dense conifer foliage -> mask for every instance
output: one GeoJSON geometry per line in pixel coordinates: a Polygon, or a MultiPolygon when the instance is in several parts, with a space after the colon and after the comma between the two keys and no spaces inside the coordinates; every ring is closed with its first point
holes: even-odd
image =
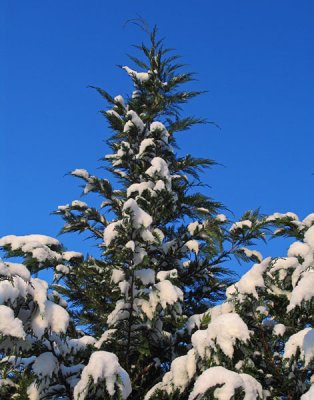
{"type": "Polygon", "coordinates": [[[142,56],[129,56],[134,67],[122,66],[122,72],[129,75],[134,89],[127,98],[112,95],[100,88],[94,87],[104,100],[106,109],[102,113],[111,131],[106,140],[112,153],[105,155],[103,160],[114,179],[93,175],[83,168],[69,172],[83,183],[83,195],[98,194],[99,207],[91,207],[84,201],[76,200],[58,207],[56,213],[64,219],[63,232],[88,232],[99,248],[99,257],[85,257],[80,253],[66,250],[58,240],[44,235],[4,236],[0,240],[6,258],[0,264],[0,397],[18,399],[184,399],[309,399],[314,397],[311,381],[314,358],[313,304],[314,288],[314,214],[301,221],[292,213],[263,216],[257,211],[247,211],[238,222],[230,221],[223,213],[223,205],[202,193],[201,171],[215,164],[213,160],[178,154],[175,136],[207,121],[198,117],[184,116],[181,107],[201,92],[188,90],[194,74],[183,72],[184,67],[158,37],[155,28],[148,38],[149,43],[136,46],[142,56]],[[264,258],[253,246],[257,241],[276,236],[292,236],[297,240],[289,248],[288,257],[264,258]],[[225,262],[236,259],[256,264],[236,283],[225,262]],[[47,268],[54,269],[54,282],[49,284],[37,277],[38,272],[47,268]],[[11,257],[18,257],[22,263],[8,261],[11,257]]]}

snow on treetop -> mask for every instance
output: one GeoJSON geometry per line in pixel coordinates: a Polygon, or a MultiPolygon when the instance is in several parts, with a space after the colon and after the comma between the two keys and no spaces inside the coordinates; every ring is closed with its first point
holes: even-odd
{"type": "Polygon", "coordinates": [[[155,237],[150,229],[150,228],[146,229],[143,229],[140,234],[143,240],[148,243],[152,243],[156,241],[156,237],[155,237]]]}
{"type": "Polygon", "coordinates": [[[229,231],[232,232],[239,229],[247,228],[251,228],[252,226],[252,222],[249,220],[243,220],[241,221],[236,222],[230,227],[229,231]]]}
{"type": "Polygon", "coordinates": [[[43,235],[33,234],[32,235],[20,236],[11,235],[5,236],[0,239],[0,247],[9,246],[13,250],[21,250],[26,253],[31,253],[34,258],[41,262],[48,260],[61,258],[60,254],[50,249],[48,246],[60,246],[59,241],[51,237],[43,235]]]}
{"type": "MultiPolygon", "coordinates": [[[[135,249],[133,257],[133,266],[131,267],[134,267],[142,263],[144,259],[144,258],[147,254],[146,250],[145,249],[141,244],[137,244],[135,247],[135,249]]],[[[144,231],[146,231],[145,229],[144,231]]]]}
{"type": "Polygon", "coordinates": [[[119,104],[120,105],[124,108],[125,108],[125,103],[124,98],[120,95],[118,95],[114,97],[114,100],[115,104],[119,104]]]}
{"type": "Polygon", "coordinates": [[[111,115],[117,117],[115,118],[121,119],[121,117],[115,110],[111,109],[109,110],[107,110],[106,113],[107,115],[111,115]]]}
{"type": "Polygon", "coordinates": [[[113,326],[120,320],[126,319],[129,315],[129,313],[128,309],[130,308],[130,304],[125,302],[123,299],[116,301],[116,305],[114,310],[109,314],[107,318],[107,322],[108,326],[113,326]]]}
{"type": "Polygon", "coordinates": [[[176,279],[174,278],[178,278],[178,273],[177,269],[171,269],[173,270],[163,271],[159,271],[157,274],[157,278],[159,281],[163,281],[169,278],[176,279]]]}
{"type": "Polygon", "coordinates": [[[148,147],[156,146],[155,145],[154,139],[150,138],[146,138],[141,141],[139,149],[139,154],[138,152],[137,158],[138,158],[145,152],[148,147]]]}
{"type": "Polygon", "coordinates": [[[196,364],[195,353],[193,349],[188,351],[186,355],[179,357],[173,360],[170,371],[166,373],[163,377],[162,382],[154,386],[145,396],[144,400],[149,400],[154,394],[158,389],[165,389],[168,394],[171,394],[172,388],[175,387],[182,392],[187,386],[190,381],[196,373],[196,364]]]}
{"type": "Polygon", "coordinates": [[[304,242],[308,244],[314,249],[314,225],[307,230],[304,236],[304,242]]]}
{"type": "Polygon", "coordinates": [[[286,330],[286,328],[284,324],[279,324],[281,323],[277,324],[276,324],[273,329],[273,333],[274,335],[283,336],[286,330]]]}
{"type": "MultiPolygon", "coordinates": [[[[262,263],[258,264],[254,264],[252,268],[245,274],[242,277],[237,283],[229,287],[226,292],[227,298],[231,298],[235,293],[244,294],[252,294],[256,298],[258,298],[258,294],[256,290],[257,286],[258,287],[264,288],[264,281],[263,274],[269,265],[271,258],[269,257],[262,261],[262,263]]],[[[241,300],[242,296],[239,296],[240,301],[241,300]]]]}
{"type": "Polygon", "coordinates": [[[295,257],[288,257],[286,258],[278,258],[273,261],[273,265],[270,270],[271,273],[273,273],[279,270],[282,273],[284,273],[284,276],[280,276],[281,280],[282,278],[283,280],[286,275],[286,271],[284,270],[291,268],[296,268],[299,263],[297,258],[295,257]]]}
{"type": "Polygon", "coordinates": [[[304,337],[303,343],[303,347],[305,359],[305,365],[309,365],[312,360],[314,360],[314,329],[309,330],[304,337]]]}
{"type": "Polygon", "coordinates": [[[104,232],[104,242],[107,247],[108,247],[113,239],[118,236],[118,230],[117,232],[116,227],[122,224],[122,221],[120,220],[110,223],[105,229],[104,232]]]}
{"type": "Polygon", "coordinates": [[[59,205],[58,208],[59,211],[64,211],[69,209],[70,205],[68,204],[64,204],[66,205],[59,205]]]}
{"type": "Polygon", "coordinates": [[[250,332],[247,326],[237,313],[225,313],[227,314],[222,314],[209,323],[208,328],[205,330],[196,331],[192,336],[191,340],[194,348],[201,357],[204,358],[206,354],[211,354],[211,348],[215,349],[217,344],[225,355],[231,358],[233,357],[234,349],[237,340],[246,343],[250,338],[250,332]]]}
{"type": "Polygon", "coordinates": [[[251,376],[246,374],[237,374],[236,372],[228,370],[221,366],[216,366],[208,369],[199,376],[194,385],[193,390],[190,394],[189,400],[199,399],[201,395],[211,388],[219,387],[214,392],[215,399],[220,400],[230,400],[235,394],[235,390],[240,388],[244,390],[245,394],[244,400],[254,400],[263,398],[262,386],[251,376]]]}
{"type": "Polygon", "coordinates": [[[65,309],[59,305],[47,300],[45,304],[45,312],[44,316],[38,311],[32,321],[32,328],[35,334],[38,338],[42,337],[46,329],[50,329],[52,332],[59,333],[65,333],[67,329],[69,322],[69,315],[65,309]]]}
{"type": "Polygon", "coordinates": [[[307,333],[311,331],[312,328],[306,328],[290,336],[285,345],[283,358],[287,359],[291,359],[292,356],[296,354],[298,347],[301,351],[301,355],[302,359],[304,356],[303,344],[304,338],[307,333]]]}
{"type": "Polygon", "coordinates": [[[152,222],[152,217],[142,209],[138,206],[137,202],[134,199],[130,198],[124,203],[123,208],[123,210],[127,216],[131,211],[132,221],[134,228],[139,229],[142,227],[146,228],[150,226],[152,222]]]}
{"type": "Polygon", "coordinates": [[[204,317],[207,313],[205,312],[206,313],[199,314],[195,314],[188,318],[188,319],[183,328],[178,332],[183,334],[185,329],[188,332],[189,336],[194,328],[198,328],[199,329],[201,325],[201,322],[204,317]]]}
{"type": "Polygon", "coordinates": [[[153,132],[154,132],[158,130],[164,132],[162,131],[167,131],[166,127],[162,123],[158,121],[155,121],[151,123],[150,127],[150,131],[153,132]]]}
{"type": "Polygon", "coordinates": [[[164,383],[168,381],[172,383],[177,387],[181,389],[186,387],[190,379],[192,379],[196,372],[196,365],[195,352],[193,349],[188,351],[188,352],[185,356],[177,357],[171,365],[170,373],[168,377],[165,376],[164,383]]]}
{"type": "Polygon", "coordinates": [[[50,352],[44,352],[38,356],[32,366],[32,369],[37,376],[40,377],[51,377],[56,369],[57,369],[58,363],[58,359],[50,352]]]}
{"type": "Polygon", "coordinates": [[[166,143],[166,144],[168,143],[168,139],[170,135],[166,128],[162,123],[158,121],[155,121],[151,123],[150,128],[150,132],[153,133],[157,131],[161,132],[160,133],[160,139],[166,143]]]}
{"type": "Polygon", "coordinates": [[[50,245],[56,246],[60,246],[60,242],[56,239],[48,236],[36,234],[31,234],[33,235],[20,236],[10,235],[0,238],[0,246],[3,246],[10,245],[13,251],[14,250],[21,248],[25,245],[29,245],[30,247],[34,246],[32,247],[43,245],[49,246],[50,245]]]}
{"type": "Polygon", "coordinates": [[[207,214],[211,213],[210,212],[207,208],[201,207],[197,207],[196,209],[201,212],[207,214]]]}
{"type": "Polygon", "coordinates": [[[291,257],[295,256],[296,257],[300,256],[305,259],[306,256],[311,252],[311,248],[307,243],[299,242],[295,242],[291,244],[288,251],[288,256],[291,257]]]}
{"type": "Polygon", "coordinates": [[[111,281],[115,283],[119,283],[120,281],[124,280],[125,276],[124,272],[122,270],[118,269],[114,269],[112,270],[111,281]]]}
{"type": "Polygon", "coordinates": [[[209,316],[211,320],[212,321],[218,317],[223,314],[234,312],[234,305],[230,302],[226,302],[215,306],[214,307],[209,309],[205,312],[201,314],[195,314],[190,317],[189,318],[185,324],[184,328],[180,331],[178,332],[183,332],[185,328],[190,335],[192,331],[194,328],[200,329],[202,320],[207,317],[209,316]]]}
{"type": "Polygon", "coordinates": [[[142,133],[145,128],[145,125],[141,119],[138,115],[134,110],[131,110],[127,112],[126,116],[130,118],[130,120],[126,122],[126,123],[124,127],[124,132],[129,132],[133,125],[134,126],[135,126],[140,134],[141,133],[142,133]]]}
{"type": "Polygon", "coordinates": [[[243,251],[246,256],[250,258],[250,257],[254,256],[259,262],[262,262],[263,258],[262,254],[259,251],[253,250],[244,247],[239,249],[239,250],[243,251]]]}
{"type": "Polygon", "coordinates": [[[96,342],[94,346],[99,349],[102,345],[104,343],[108,341],[115,334],[117,330],[115,329],[108,329],[101,335],[100,339],[96,342]]]}
{"type": "Polygon", "coordinates": [[[138,90],[134,90],[133,92],[132,90],[132,97],[131,95],[132,99],[134,99],[139,98],[141,94],[142,93],[138,90]]]}
{"type": "Polygon", "coordinates": [[[36,305],[35,311],[30,322],[30,326],[37,338],[41,338],[46,330],[48,329],[56,333],[65,333],[69,320],[69,316],[66,310],[59,305],[54,303],[47,298],[47,292],[48,286],[47,282],[37,278],[30,278],[24,280],[27,276],[24,271],[21,276],[14,273],[20,269],[20,264],[16,264],[13,268],[13,263],[10,263],[10,268],[0,268],[0,275],[8,278],[0,280],[0,302],[3,306],[1,310],[1,318],[0,333],[8,335],[15,334],[13,335],[23,338],[25,335],[23,329],[23,319],[14,318],[13,310],[2,303],[6,303],[11,306],[14,307],[18,301],[30,298],[36,305]],[[10,327],[10,331],[6,330],[10,327]]]}
{"type": "Polygon", "coordinates": [[[314,213],[309,214],[307,217],[304,218],[302,222],[305,226],[310,227],[313,225],[314,221],[314,213]]]}
{"type": "Polygon", "coordinates": [[[1,362],[9,362],[11,365],[18,366],[22,365],[27,366],[31,364],[36,360],[36,356],[25,357],[21,357],[12,355],[8,356],[2,358],[1,362]]]}
{"type": "Polygon", "coordinates": [[[120,282],[119,283],[118,285],[121,293],[124,297],[125,298],[127,299],[129,296],[130,283],[128,281],[124,280],[120,282]]]}
{"type": "Polygon", "coordinates": [[[183,245],[189,250],[192,251],[196,254],[198,254],[199,250],[199,242],[196,240],[192,239],[188,241],[183,245]]]}
{"type": "Polygon", "coordinates": [[[14,317],[14,313],[12,309],[7,306],[4,305],[0,305],[0,316],[1,314],[0,323],[0,332],[2,335],[6,335],[15,337],[20,338],[24,338],[26,334],[25,333],[22,322],[20,319],[14,317]]]}
{"type": "Polygon", "coordinates": [[[219,214],[214,218],[218,221],[221,222],[225,222],[227,221],[227,217],[223,214],[219,214]]]}
{"type": "Polygon", "coordinates": [[[188,230],[191,235],[194,235],[196,231],[202,229],[203,225],[201,224],[197,221],[193,222],[191,222],[188,226],[188,230]]]}
{"type": "Polygon", "coordinates": [[[170,306],[179,305],[178,301],[183,301],[183,293],[181,289],[174,285],[168,280],[164,280],[154,285],[148,289],[149,296],[148,300],[143,299],[139,298],[135,302],[142,310],[148,319],[152,320],[157,307],[159,304],[164,310],[168,305],[170,306]]]}
{"type": "Polygon", "coordinates": [[[39,308],[40,313],[43,314],[45,313],[46,302],[47,298],[48,284],[47,282],[38,278],[34,278],[31,280],[31,284],[28,290],[29,292],[32,296],[34,300],[37,304],[39,308]]]}
{"type": "Polygon", "coordinates": [[[290,218],[297,221],[299,220],[298,216],[294,213],[291,212],[283,213],[276,212],[266,218],[266,221],[273,221],[277,219],[290,218]]]}
{"type": "Polygon", "coordinates": [[[23,264],[8,262],[4,262],[3,264],[0,260],[0,275],[5,276],[12,276],[17,275],[22,278],[26,281],[30,280],[31,275],[28,269],[23,264]]]}
{"type": "Polygon", "coordinates": [[[149,268],[144,268],[135,271],[135,277],[141,281],[144,285],[154,284],[155,282],[155,272],[153,269],[149,268]]]}
{"type": "Polygon", "coordinates": [[[127,242],[125,246],[125,248],[127,248],[131,250],[133,253],[135,250],[135,242],[132,240],[131,240],[127,242]]]}
{"type": "Polygon", "coordinates": [[[90,382],[91,381],[96,384],[104,381],[106,389],[110,396],[112,396],[117,392],[117,388],[121,393],[122,399],[126,399],[132,391],[130,379],[127,373],[120,365],[117,356],[112,353],[104,351],[96,351],[91,356],[87,365],[83,370],[79,381],[74,388],[74,400],[84,400],[88,394],[88,390],[90,382]]]}
{"type": "Polygon", "coordinates": [[[153,188],[154,191],[161,191],[166,189],[166,187],[164,181],[160,180],[158,180],[153,188]]]}
{"type": "Polygon", "coordinates": [[[164,240],[165,236],[163,232],[159,228],[155,228],[154,230],[154,234],[157,236],[161,243],[164,240]]]}
{"type": "Polygon", "coordinates": [[[21,278],[17,276],[12,276],[14,277],[7,277],[10,279],[5,279],[0,281],[0,304],[2,304],[6,302],[15,302],[18,298],[20,296],[26,296],[27,292],[27,283],[21,278]]]}
{"type": "Polygon", "coordinates": [[[137,193],[141,196],[144,191],[146,190],[150,191],[152,194],[154,193],[152,189],[154,188],[154,183],[150,181],[148,182],[135,183],[129,186],[127,190],[127,197],[131,197],[134,192],[139,192],[137,193]]]}
{"type": "Polygon", "coordinates": [[[78,259],[79,259],[83,258],[83,254],[79,252],[71,251],[67,251],[62,253],[62,258],[65,260],[69,261],[75,258],[78,259]]]}
{"type": "Polygon", "coordinates": [[[74,207],[87,208],[87,204],[86,203],[79,200],[74,200],[73,202],[72,200],[71,206],[74,207]]]}
{"type": "Polygon", "coordinates": [[[159,157],[156,157],[151,160],[151,167],[150,167],[146,170],[145,174],[152,177],[156,174],[158,174],[162,177],[166,178],[168,180],[172,179],[170,177],[169,170],[167,164],[165,160],[159,157]]]}
{"type": "Polygon", "coordinates": [[[138,72],[129,68],[130,67],[125,66],[121,67],[133,78],[134,78],[141,83],[146,82],[149,80],[151,75],[147,72],[138,72]]]}
{"type": "Polygon", "coordinates": [[[303,301],[307,301],[311,300],[314,296],[314,271],[309,271],[303,273],[301,278],[296,286],[291,293],[290,302],[287,308],[287,311],[291,311],[293,309],[297,306],[300,306],[303,301]]]}
{"type": "Polygon", "coordinates": [[[96,343],[96,339],[91,336],[85,335],[81,337],[76,339],[77,338],[67,340],[65,347],[65,352],[67,353],[68,352],[77,353],[87,348],[87,346],[91,346],[95,344],[96,343]]]}
{"type": "Polygon", "coordinates": [[[76,169],[72,171],[71,174],[72,175],[74,176],[83,178],[87,180],[90,176],[88,172],[84,169],[76,169]]]}
{"type": "Polygon", "coordinates": [[[208,313],[209,313],[211,317],[211,321],[212,321],[221,315],[229,313],[236,311],[235,310],[234,304],[230,302],[224,302],[226,303],[219,304],[208,310],[204,315],[205,315],[208,313]]]}
{"type": "Polygon", "coordinates": [[[55,269],[56,269],[56,271],[61,273],[64,274],[68,274],[70,271],[70,267],[66,266],[62,264],[58,264],[55,269]]]}

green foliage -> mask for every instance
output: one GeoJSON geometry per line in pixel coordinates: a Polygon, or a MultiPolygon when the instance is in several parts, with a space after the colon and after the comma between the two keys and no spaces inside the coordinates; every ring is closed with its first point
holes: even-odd
{"type": "MultiPolygon", "coordinates": [[[[220,203],[202,193],[201,172],[216,165],[215,161],[190,155],[179,157],[177,153],[176,133],[190,130],[197,124],[213,123],[196,116],[182,116],[182,105],[203,92],[187,90],[185,85],[194,80],[194,73],[182,72],[184,66],[158,36],[155,27],[148,36],[148,44],[142,43],[135,47],[142,55],[129,55],[130,60],[145,73],[121,66],[129,74],[135,89],[125,100],[120,96],[114,97],[102,88],[92,86],[107,103],[101,112],[113,134],[106,139],[112,153],[103,157],[106,174],[113,173],[116,179],[114,184],[105,177],[97,177],[84,170],[76,170],[69,173],[82,181],[83,195],[96,194],[100,199],[99,206],[91,207],[77,199],[54,212],[65,221],[61,233],[84,232],[95,241],[99,251],[99,256],[83,258],[77,255],[67,260],[62,245],[47,245],[53,256],[40,260],[34,256],[33,249],[14,248],[9,245],[2,246],[8,257],[24,257],[24,262],[33,274],[48,267],[55,270],[54,284],[50,288],[66,298],[70,306],[71,322],[67,333],[76,338],[84,333],[101,339],[96,349],[115,353],[131,378],[133,390],[129,400],[143,399],[145,395],[169,370],[172,360],[186,354],[190,347],[191,336],[197,327],[187,328],[191,317],[202,313],[198,328],[205,329],[213,319],[208,309],[224,299],[225,289],[234,282],[234,276],[225,263],[235,259],[241,262],[260,262],[260,253],[247,249],[259,240],[265,241],[268,236],[293,236],[302,240],[306,229],[297,224],[293,216],[287,214],[268,219],[257,210],[249,210],[234,225],[220,212],[226,208],[220,203]],[[166,296],[161,290],[167,284],[166,296]],[[273,226],[280,229],[272,234],[273,226]]],[[[253,345],[268,358],[283,351],[283,343],[270,337],[271,333],[259,329],[262,317],[256,313],[256,300],[253,295],[245,304],[235,301],[235,308],[240,315],[246,316],[251,329],[256,334],[250,343],[236,347],[235,356],[239,360],[249,355],[249,346],[253,345]],[[266,351],[261,345],[263,339],[273,345],[266,351]]],[[[0,396],[24,400],[27,388],[35,377],[25,367],[23,371],[7,371],[1,368],[2,377],[13,376],[14,385],[0,386],[0,396]]],[[[122,400],[120,389],[112,397],[91,379],[89,383],[86,399],[107,398],[122,400]]],[[[166,394],[161,390],[154,393],[154,399],[187,400],[192,387],[192,382],[183,391],[178,389],[166,394]]],[[[232,362],[217,345],[217,354],[197,366],[199,373],[202,366],[223,365],[232,369],[232,362]]],[[[261,376],[266,373],[262,361],[257,369],[247,361],[244,370],[268,386],[268,380],[261,376]]],[[[271,296],[266,300],[272,303],[280,315],[287,306],[287,299],[283,296],[271,296]]],[[[77,357],[85,363],[94,348],[87,344],[77,357]]],[[[59,377],[60,382],[66,389],[66,397],[48,396],[49,399],[71,398],[72,388],[59,377]]],[[[215,388],[210,388],[200,399],[213,399],[215,388]]],[[[244,395],[239,388],[233,399],[242,399],[244,395]]],[[[282,290],[292,282],[282,282],[282,290]]],[[[273,368],[287,368],[279,363],[273,368]]],[[[314,312],[313,307],[308,305],[308,312],[314,312]]]]}

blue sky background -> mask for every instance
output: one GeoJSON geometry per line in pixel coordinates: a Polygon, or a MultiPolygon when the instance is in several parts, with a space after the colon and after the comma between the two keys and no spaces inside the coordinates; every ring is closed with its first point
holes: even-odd
{"type": "MultiPolygon", "coordinates": [[[[195,100],[186,108],[187,112],[205,117],[218,123],[220,130],[210,126],[202,126],[178,135],[181,152],[214,159],[223,164],[204,174],[204,181],[212,187],[205,191],[217,200],[221,201],[239,217],[245,210],[260,207],[263,213],[294,211],[302,218],[314,211],[313,120],[314,88],[314,1],[225,1],[128,1],[108,2],[104,0],[45,0],[2,0],[0,6],[1,53],[0,77],[1,186],[0,235],[38,233],[55,236],[62,227],[62,220],[48,214],[59,206],[81,197],[80,181],[63,174],[76,168],[85,168],[95,174],[104,174],[98,161],[107,151],[103,141],[109,134],[105,121],[97,112],[105,103],[88,85],[101,86],[114,95],[127,93],[132,89],[128,77],[115,64],[129,64],[126,54],[134,51],[130,46],[143,40],[143,32],[131,24],[124,27],[125,21],[139,14],[152,25],[156,23],[169,46],[177,49],[191,70],[199,74],[193,88],[210,91],[195,100]]],[[[83,237],[65,235],[61,239],[70,250],[90,251],[91,242],[83,241],[83,237]]],[[[264,252],[277,256],[284,254],[285,243],[279,242],[264,252]]]]}

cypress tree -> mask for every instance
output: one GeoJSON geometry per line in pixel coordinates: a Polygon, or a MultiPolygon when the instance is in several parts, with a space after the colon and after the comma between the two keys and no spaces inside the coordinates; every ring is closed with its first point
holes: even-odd
{"type": "MultiPolygon", "coordinates": [[[[120,66],[129,76],[134,87],[129,97],[113,96],[103,89],[94,87],[106,102],[106,109],[101,111],[113,133],[107,142],[111,150],[103,159],[114,180],[94,176],[82,168],[69,173],[83,181],[83,194],[94,193],[100,196],[99,207],[91,207],[80,199],[59,207],[55,213],[62,216],[65,223],[62,232],[87,232],[99,247],[99,257],[85,257],[80,253],[66,251],[58,240],[41,235],[17,236],[10,235],[0,239],[0,245],[6,252],[7,257],[16,256],[23,257],[24,265],[5,262],[1,263],[0,302],[3,316],[0,322],[1,379],[0,394],[18,399],[142,399],[146,398],[175,399],[214,398],[215,384],[198,393],[197,378],[210,367],[220,366],[224,376],[234,371],[232,345],[241,341],[248,347],[238,349],[239,357],[249,354],[250,326],[245,317],[251,318],[251,311],[247,308],[256,297],[249,297],[247,302],[229,289],[227,302],[217,306],[224,298],[226,288],[231,285],[233,277],[225,262],[232,259],[262,263],[261,253],[248,248],[258,239],[264,240],[273,224],[282,229],[275,234],[295,235],[300,240],[303,234],[290,213],[272,218],[262,217],[258,211],[248,211],[233,225],[221,212],[224,206],[201,192],[200,172],[215,164],[214,160],[178,155],[176,139],[177,133],[208,122],[200,117],[182,116],[182,105],[202,92],[186,90],[195,75],[181,71],[184,67],[158,37],[156,27],[149,35],[149,43],[136,46],[142,57],[129,56],[136,69],[120,66]],[[229,347],[217,346],[218,355],[208,357],[208,350],[195,339],[209,329],[225,329],[225,323],[244,331],[237,336],[229,335],[229,347]],[[50,286],[35,276],[44,268],[54,268],[54,283],[50,286]],[[214,315],[225,315],[221,324],[213,327],[214,315]]],[[[258,377],[259,365],[254,370],[248,362],[243,370],[258,377]]],[[[260,325],[253,324],[252,331],[260,332],[260,325]]],[[[243,385],[238,385],[236,395],[243,393],[243,385]]],[[[214,336],[206,339],[213,344],[218,338],[214,336]]],[[[256,383],[256,395],[262,393],[256,383]]]]}

